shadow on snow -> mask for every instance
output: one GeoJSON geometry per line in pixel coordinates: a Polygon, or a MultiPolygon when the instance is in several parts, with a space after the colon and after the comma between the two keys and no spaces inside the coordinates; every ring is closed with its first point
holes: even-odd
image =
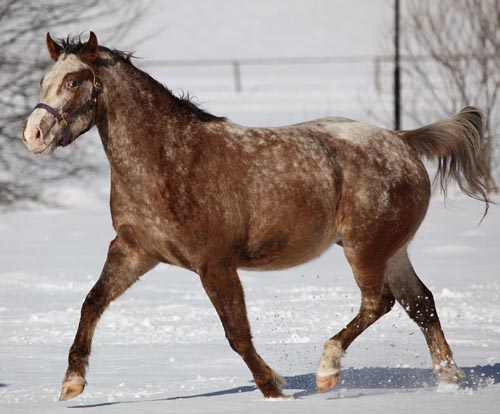
{"type": "MultiPolygon", "coordinates": [[[[437,382],[431,369],[408,368],[350,368],[342,370],[340,381],[332,393],[332,399],[345,397],[334,392],[341,390],[412,390],[437,386],[437,382]]],[[[500,364],[480,366],[464,368],[466,379],[460,388],[464,389],[477,389],[489,385],[500,383],[500,364]]],[[[256,387],[251,385],[204,393],[156,399],[111,402],[98,404],[71,406],[67,408],[85,408],[102,407],[111,405],[158,401],[186,400],[196,398],[222,396],[257,391],[256,387]]],[[[291,395],[294,399],[317,393],[315,378],[315,374],[300,375],[285,377],[286,384],[283,390],[301,390],[291,395]]]]}
{"type": "MultiPolygon", "coordinates": [[[[341,373],[339,382],[335,390],[361,390],[365,389],[380,390],[411,390],[434,387],[438,385],[435,375],[431,369],[408,368],[382,368],[381,367],[356,369],[352,368],[344,369],[341,373]]],[[[463,389],[476,389],[488,385],[500,383],[500,364],[481,366],[463,368],[466,378],[459,388],[463,389]]],[[[287,382],[285,389],[301,389],[302,391],[295,393],[294,397],[299,398],[303,396],[317,393],[316,384],[316,377],[314,373],[284,378],[287,382]]]]}

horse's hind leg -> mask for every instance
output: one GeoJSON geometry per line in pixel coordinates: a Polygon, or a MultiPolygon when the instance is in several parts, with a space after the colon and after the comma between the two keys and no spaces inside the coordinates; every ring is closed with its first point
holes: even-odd
{"type": "Polygon", "coordinates": [[[67,370],[63,381],[60,399],[67,400],[81,394],[86,384],[85,378],[91,347],[92,339],[96,325],[100,317],[111,301],[115,299],[128,289],[141,275],[155,266],[158,262],[147,255],[139,248],[126,243],[118,237],[110,245],[107,258],[100,277],[87,296],[82,306],[80,320],[77,332],[69,353],[67,370]]]}
{"type": "Polygon", "coordinates": [[[247,316],[243,290],[235,267],[229,267],[225,265],[216,265],[212,264],[205,267],[200,273],[202,285],[218,313],[231,348],[241,356],[251,371],[256,384],[265,397],[282,397],[281,388],[284,382],[263,360],[256,351],[252,343],[250,327],[247,316]]]}
{"type": "Polygon", "coordinates": [[[326,392],[337,384],[340,371],[340,360],[350,344],[366,329],[391,309],[394,303],[394,299],[391,293],[384,285],[384,276],[386,261],[379,258],[375,260],[362,252],[357,252],[346,247],[345,252],[350,263],[357,283],[361,291],[361,304],[358,314],[346,327],[325,343],[324,349],[317,372],[317,387],[320,392],[326,392]]]}
{"type": "Polygon", "coordinates": [[[405,246],[390,260],[386,274],[386,283],[395,298],[422,330],[429,348],[436,376],[440,382],[457,384],[464,379],[464,372],[454,363],[452,352],[444,336],[436,309],[432,293],[421,281],[416,274],[410,262],[405,246]]]}

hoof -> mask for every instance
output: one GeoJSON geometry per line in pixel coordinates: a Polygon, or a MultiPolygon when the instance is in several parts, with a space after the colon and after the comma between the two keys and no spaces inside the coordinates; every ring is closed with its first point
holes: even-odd
{"type": "Polygon", "coordinates": [[[337,375],[330,375],[332,376],[321,377],[317,377],[316,380],[316,384],[319,392],[323,393],[328,391],[337,385],[338,380],[339,376],[337,375]]]}
{"type": "Polygon", "coordinates": [[[465,380],[465,375],[462,369],[457,366],[455,362],[453,360],[449,361],[442,362],[435,367],[435,373],[439,383],[442,384],[454,384],[458,385],[465,380]]]}
{"type": "Polygon", "coordinates": [[[337,385],[341,368],[341,359],[344,355],[344,351],[339,341],[332,339],[326,341],[320,362],[318,368],[316,378],[316,384],[319,391],[323,393],[328,391],[337,385]]]}
{"type": "Polygon", "coordinates": [[[277,398],[275,399],[289,398],[284,394],[282,393],[282,389],[286,382],[282,376],[273,371],[272,374],[272,380],[264,383],[257,384],[266,399],[272,399],[277,398]]]}
{"type": "Polygon", "coordinates": [[[64,401],[71,399],[81,394],[85,388],[86,382],[84,378],[80,376],[69,376],[63,380],[61,392],[59,400],[64,401]]]}
{"type": "Polygon", "coordinates": [[[266,400],[267,399],[286,399],[291,398],[281,392],[273,392],[271,393],[265,393],[268,394],[264,396],[266,400]]]}
{"type": "Polygon", "coordinates": [[[292,396],[286,395],[287,394],[280,393],[280,395],[276,396],[265,397],[267,401],[268,400],[289,400],[296,399],[292,396]]]}

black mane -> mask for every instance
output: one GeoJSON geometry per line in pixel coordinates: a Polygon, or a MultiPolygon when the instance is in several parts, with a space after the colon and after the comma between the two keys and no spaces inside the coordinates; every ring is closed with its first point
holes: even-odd
{"type": "MultiPolygon", "coordinates": [[[[132,58],[134,58],[133,52],[127,52],[109,48],[99,45],[99,51],[106,52],[112,56],[115,60],[119,60],[132,66],[137,70],[141,72],[172,96],[174,100],[180,107],[188,112],[193,114],[200,120],[204,122],[214,122],[227,120],[226,118],[216,116],[200,108],[197,104],[193,102],[193,97],[188,93],[182,94],[179,97],[175,95],[164,85],[152,77],[147,73],[136,67],[132,62],[132,58]]],[[[58,39],[62,49],[61,53],[77,55],[82,52],[85,42],[82,42],[80,36],[72,37],[68,36],[67,38],[58,39]]],[[[97,65],[103,65],[110,64],[105,59],[98,58],[97,65]]]]}
{"type": "MultiPolygon", "coordinates": [[[[81,41],[81,36],[73,37],[68,36],[67,38],[58,39],[62,48],[61,53],[70,54],[80,54],[83,48],[86,43],[81,41]]],[[[107,52],[112,54],[113,56],[131,64],[131,60],[134,56],[133,57],[133,52],[127,52],[114,49],[110,49],[106,47],[99,45],[99,50],[107,52]]]]}

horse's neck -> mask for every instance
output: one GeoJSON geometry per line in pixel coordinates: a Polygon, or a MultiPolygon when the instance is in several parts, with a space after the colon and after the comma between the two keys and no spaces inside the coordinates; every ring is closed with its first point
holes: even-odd
{"type": "Polygon", "coordinates": [[[104,87],[104,92],[100,102],[102,106],[99,110],[97,125],[105,150],[112,167],[114,162],[122,162],[124,158],[135,163],[146,163],[151,162],[147,154],[154,152],[158,153],[159,147],[167,145],[173,145],[177,135],[176,131],[182,130],[183,119],[175,116],[176,111],[172,110],[175,104],[175,99],[168,91],[149,79],[142,73],[133,67],[123,63],[119,63],[113,66],[101,69],[100,74],[104,87]]]}

